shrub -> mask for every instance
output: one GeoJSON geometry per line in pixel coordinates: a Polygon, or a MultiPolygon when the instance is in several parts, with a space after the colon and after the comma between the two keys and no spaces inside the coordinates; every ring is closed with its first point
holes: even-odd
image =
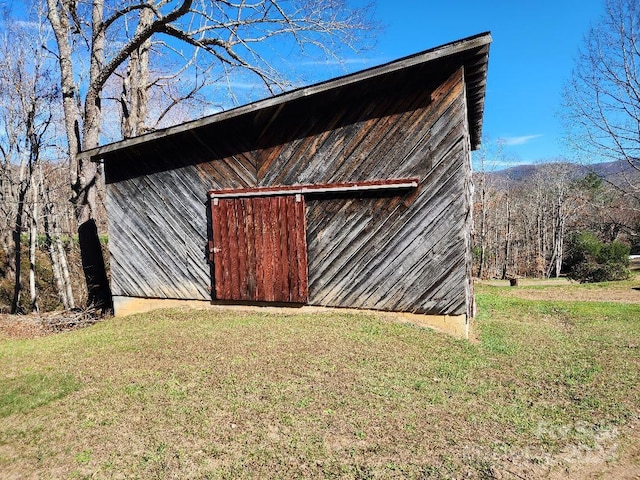
{"type": "Polygon", "coordinates": [[[567,257],[565,261],[568,277],[583,283],[622,280],[629,278],[630,273],[628,269],[630,247],[619,241],[609,243],[602,242],[592,232],[579,232],[569,237],[567,257]]]}

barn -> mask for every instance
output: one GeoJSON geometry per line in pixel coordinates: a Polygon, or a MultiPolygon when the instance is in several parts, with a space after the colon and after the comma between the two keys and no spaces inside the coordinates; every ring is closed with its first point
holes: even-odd
{"type": "Polygon", "coordinates": [[[86,151],[85,158],[104,163],[108,224],[111,284],[116,314],[181,302],[271,305],[310,305],[401,312],[422,316],[466,332],[474,310],[471,270],[472,189],[471,152],[480,145],[491,34],[483,33],[422,52],[393,62],[289,92],[183,124],[86,151]]]}

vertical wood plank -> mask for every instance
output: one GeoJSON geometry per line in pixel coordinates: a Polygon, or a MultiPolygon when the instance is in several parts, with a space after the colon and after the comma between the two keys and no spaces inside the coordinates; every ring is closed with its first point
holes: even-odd
{"type": "Polygon", "coordinates": [[[240,298],[240,277],[244,275],[244,271],[241,271],[239,267],[239,258],[242,253],[241,247],[238,243],[238,237],[239,223],[242,219],[239,214],[239,207],[241,202],[231,200],[228,204],[228,215],[227,219],[229,244],[227,249],[229,261],[229,289],[231,298],[240,298]]]}
{"type": "Polygon", "coordinates": [[[247,296],[241,300],[251,300],[256,297],[257,288],[256,271],[256,234],[254,212],[254,200],[248,197],[245,201],[246,208],[245,231],[247,254],[247,274],[247,296]]]}
{"type": "Polygon", "coordinates": [[[294,195],[268,197],[253,197],[218,200],[218,206],[212,206],[213,243],[216,252],[214,262],[216,299],[233,300],[305,303],[308,299],[308,273],[307,268],[304,200],[297,201],[294,195]]]}
{"type": "Polygon", "coordinates": [[[218,205],[214,207],[213,215],[214,214],[213,224],[214,234],[214,254],[215,276],[215,288],[216,298],[225,298],[225,293],[224,289],[225,285],[225,278],[223,252],[223,248],[226,237],[226,224],[225,205],[223,201],[218,201],[218,205]]]}
{"type": "Polygon", "coordinates": [[[214,205],[214,201],[211,201],[212,234],[213,246],[213,252],[214,278],[214,293],[216,298],[221,298],[222,293],[221,289],[222,281],[222,262],[220,261],[220,257],[217,253],[217,249],[222,243],[222,238],[220,222],[220,218],[219,205],[214,205]]]}
{"type": "Polygon", "coordinates": [[[290,283],[289,279],[290,275],[290,253],[287,245],[288,231],[288,227],[287,220],[289,216],[288,202],[290,196],[278,197],[278,245],[279,249],[278,254],[278,261],[277,266],[279,267],[277,292],[279,292],[280,301],[286,302],[290,301],[290,283]]]}
{"type": "Polygon", "coordinates": [[[261,267],[264,269],[264,296],[265,300],[271,302],[275,301],[274,284],[274,275],[275,271],[274,258],[274,222],[273,217],[275,212],[274,211],[272,198],[268,197],[264,197],[262,202],[264,207],[262,221],[262,229],[264,241],[264,256],[260,260],[262,263],[261,267]]]}
{"type": "Polygon", "coordinates": [[[262,225],[263,211],[263,206],[259,198],[253,198],[254,212],[254,226],[255,249],[255,283],[256,287],[254,297],[256,299],[265,298],[264,285],[264,270],[259,267],[260,260],[264,255],[264,238],[262,225]]]}
{"type": "Polygon", "coordinates": [[[297,294],[295,302],[304,303],[308,302],[308,282],[307,259],[306,229],[305,210],[305,202],[302,195],[299,202],[294,203],[295,230],[294,231],[296,239],[295,243],[296,247],[295,257],[297,262],[298,290],[293,293],[297,294]]]}
{"type": "Polygon", "coordinates": [[[296,232],[297,226],[296,221],[295,196],[289,197],[290,204],[288,207],[288,214],[287,216],[289,220],[287,227],[287,237],[286,235],[288,257],[289,294],[289,300],[292,302],[297,302],[299,297],[298,292],[299,288],[298,260],[297,259],[296,232]]]}

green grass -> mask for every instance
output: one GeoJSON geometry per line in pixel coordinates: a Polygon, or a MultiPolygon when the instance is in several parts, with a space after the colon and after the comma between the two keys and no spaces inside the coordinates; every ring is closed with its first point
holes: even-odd
{"type": "Polygon", "coordinates": [[[81,384],[68,374],[61,375],[53,372],[48,374],[40,373],[25,373],[15,378],[0,378],[0,417],[6,417],[18,413],[25,413],[59,399],[81,388],[81,384]]]}
{"type": "Polygon", "coordinates": [[[532,426],[544,421],[551,421],[557,428],[565,425],[570,421],[580,424],[609,426],[623,424],[637,417],[639,399],[637,369],[640,364],[638,339],[640,339],[640,305],[598,302],[544,302],[501,297],[493,293],[478,293],[478,303],[484,307],[479,318],[481,344],[490,352],[512,358],[513,364],[508,370],[514,378],[521,382],[524,389],[514,387],[514,397],[531,404],[525,420],[532,426]],[[534,402],[535,396],[539,396],[542,401],[534,402]]]}
{"type": "Polygon", "coordinates": [[[479,287],[477,298],[479,313],[475,327],[480,341],[471,343],[407,324],[393,323],[372,315],[343,313],[291,315],[169,310],[105,321],[87,329],[37,339],[0,341],[0,471],[9,476],[60,478],[488,478],[498,471],[534,478],[554,465],[548,459],[573,448],[598,450],[604,433],[616,432],[618,442],[640,413],[640,305],[585,302],[534,301],[505,296],[500,288],[479,287]]]}

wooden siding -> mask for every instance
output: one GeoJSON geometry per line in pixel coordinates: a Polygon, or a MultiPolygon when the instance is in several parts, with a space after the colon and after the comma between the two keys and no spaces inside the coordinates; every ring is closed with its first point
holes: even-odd
{"type": "Polygon", "coordinates": [[[211,202],[212,215],[213,259],[215,271],[215,298],[221,300],[234,300],[260,302],[303,303],[308,302],[307,259],[307,249],[305,231],[305,197],[298,195],[220,199],[211,202]]]}
{"type": "Polygon", "coordinates": [[[211,298],[211,273],[206,251],[211,219],[207,219],[206,194],[212,189],[281,186],[318,183],[355,182],[416,176],[421,182],[418,191],[398,194],[339,194],[329,197],[309,196],[306,208],[309,304],[457,315],[470,312],[470,171],[468,119],[463,68],[457,66],[436,71],[418,66],[409,71],[333,92],[328,96],[306,98],[234,117],[203,129],[194,129],[115,152],[105,159],[108,188],[108,204],[113,294],[123,296],[196,299],[211,298]]]}
{"type": "Polygon", "coordinates": [[[434,89],[425,91],[404,92],[400,95],[379,96],[375,104],[353,102],[343,109],[331,110],[332,117],[313,119],[318,124],[330,125],[323,132],[307,135],[310,124],[302,123],[291,133],[299,139],[261,151],[258,174],[260,185],[298,183],[312,180],[319,183],[341,180],[355,181],[402,176],[419,176],[420,191],[399,197],[318,199],[308,201],[307,228],[310,304],[456,315],[468,312],[467,252],[468,216],[466,173],[470,168],[465,127],[464,87],[462,73],[459,69],[434,89]]]}
{"type": "Polygon", "coordinates": [[[109,242],[112,294],[118,296],[130,296],[151,298],[196,299],[211,299],[211,270],[207,260],[208,227],[207,202],[207,191],[213,188],[234,187],[239,188],[256,184],[255,167],[251,162],[252,154],[241,146],[234,150],[227,147],[219,149],[210,146],[205,150],[199,142],[194,142],[202,151],[196,159],[186,156],[189,152],[178,145],[162,146],[136,157],[122,156],[106,167],[109,242]]]}

